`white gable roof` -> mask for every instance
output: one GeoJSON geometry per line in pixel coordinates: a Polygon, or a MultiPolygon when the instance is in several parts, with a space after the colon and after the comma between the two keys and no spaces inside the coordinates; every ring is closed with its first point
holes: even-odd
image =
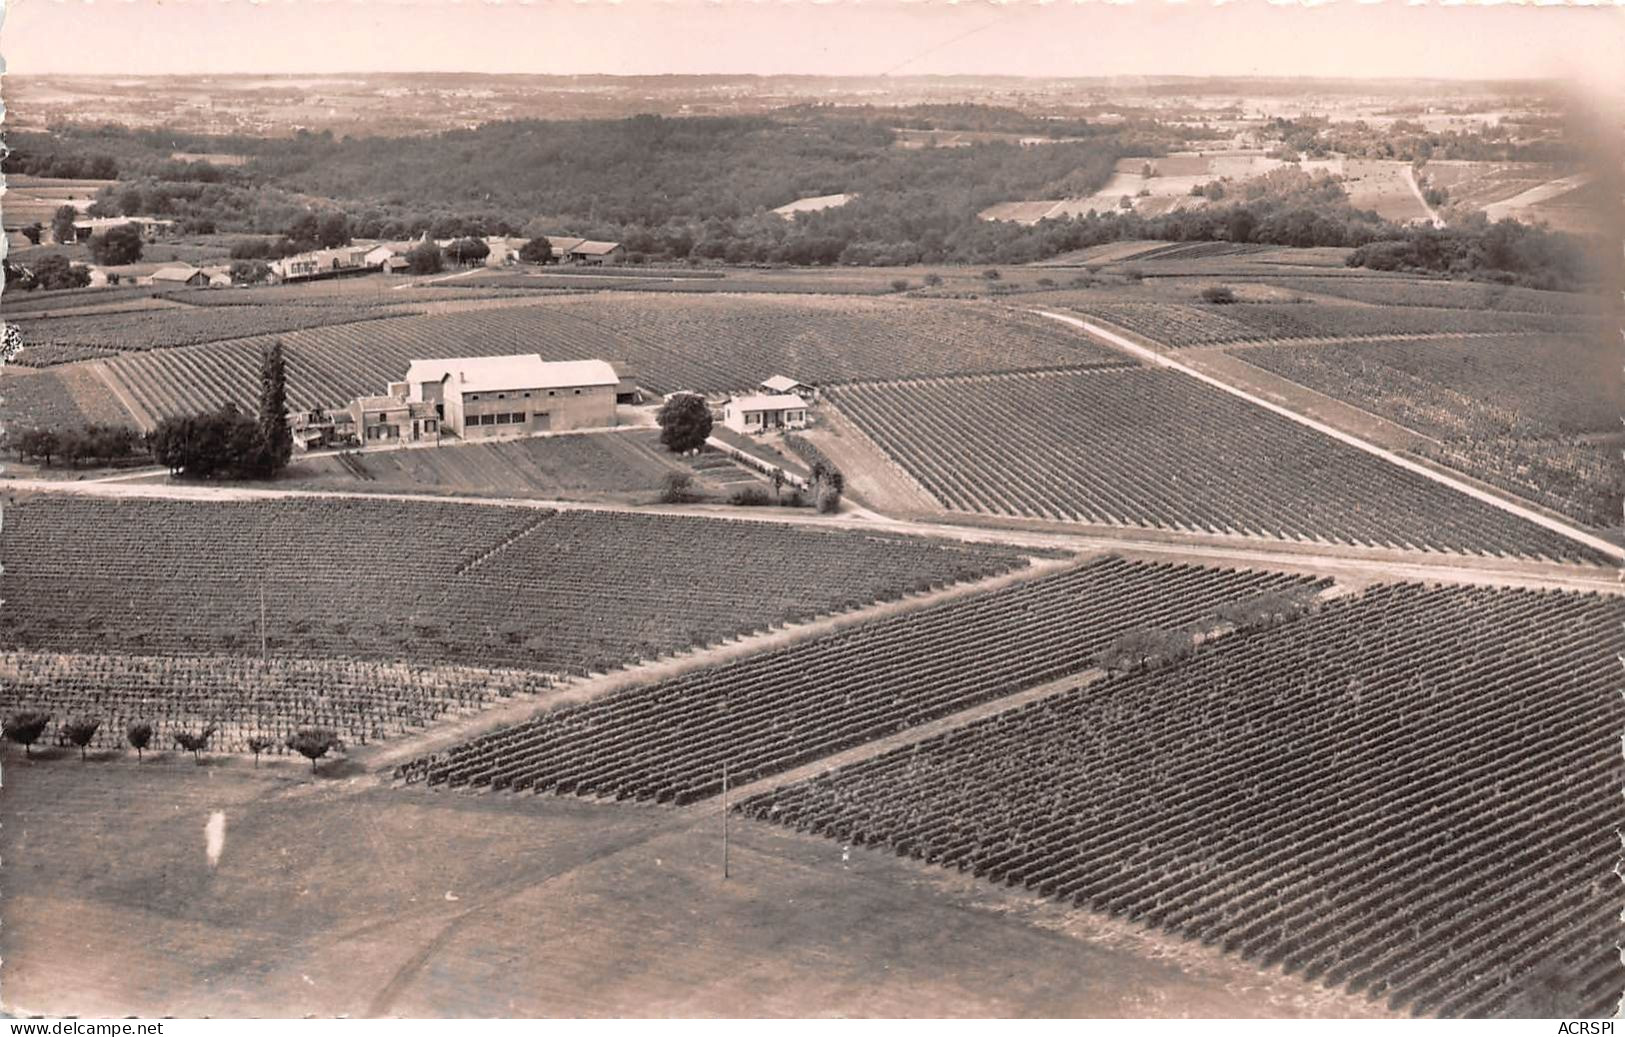
{"type": "Polygon", "coordinates": [[[166,281],[172,280],[179,281],[185,281],[201,272],[197,269],[186,265],[177,265],[160,268],[151,274],[151,279],[166,281]]]}
{"type": "Polygon", "coordinates": [[[754,395],[735,396],[728,402],[742,412],[749,411],[792,409],[802,410],[807,406],[804,400],[798,396],[786,394],[766,395],[754,395]]]}
{"type": "Polygon", "coordinates": [[[776,375],[760,383],[761,387],[771,390],[776,394],[789,393],[798,386],[804,386],[805,384],[787,376],[776,375]]]}
{"type": "Polygon", "coordinates": [[[480,392],[510,389],[553,388],[618,385],[619,379],[611,365],[603,360],[545,362],[536,354],[415,360],[410,364],[406,380],[415,385],[449,378],[448,388],[460,392],[480,392]]]}

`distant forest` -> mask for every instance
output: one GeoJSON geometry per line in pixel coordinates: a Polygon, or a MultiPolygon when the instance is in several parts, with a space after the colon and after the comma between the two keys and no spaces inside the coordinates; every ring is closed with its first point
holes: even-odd
{"type": "MultiPolygon", "coordinates": [[[[792,265],[1028,262],[1106,241],[1131,238],[1354,247],[1356,262],[1392,269],[1421,269],[1551,287],[1575,287],[1587,280],[1584,252],[1578,241],[1543,230],[1469,222],[1445,231],[1418,231],[1352,208],[1338,183],[1293,170],[1209,195],[1211,204],[1158,217],[1114,212],[1025,226],[979,220],[977,213],[1004,200],[1083,197],[1105,186],[1119,157],[1152,157],[1203,143],[1205,130],[1140,121],[1108,126],[981,105],[933,105],[898,108],[804,105],[766,116],[498,122],[430,137],[335,138],[330,132],[278,138],[216,137],[128,129],[67,127],[44,134],[14,133],[6,172],[119,179],[100,194],[94,213],[169,216],[194,233],[281,235],[312,213],[342,213],[354,237],[572,234],[623,242],[632,261],[700,261],[792,265]],[[1010,134],[964,147],[898,148],[900,128],[1010,134]],[[770,211],[801,196],[856,194],[846,205],[785,220],[770,211]],[[174,153],[240,155],[241,166],[175,160],[174,153]],[[1021,145],[1021,137],[1043,137],[1048,143],[1021,145]]],[[[1327,135],[1326,125],[1281,124],[1286,135],[1327,135]]],[[[1448,140],[1447,154],[1501,142],[1448,140]]]]}

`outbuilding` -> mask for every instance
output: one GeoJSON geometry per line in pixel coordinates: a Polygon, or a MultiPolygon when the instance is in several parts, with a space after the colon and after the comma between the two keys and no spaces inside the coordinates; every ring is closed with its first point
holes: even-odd
{"type": "Polygon", "coordinates": [[[800,397],[792,394],[754,395],[731,397],[723,406],[723,419],[726,426],[741,434],[751,434],[783,429],[803,429],[807,423],[807,403],[800,397]]]}
{"type": "Polygon", "coordinates": [[[795,395],[810,403],[816,400],[818,391],[815,387],[783,375],[776,375],[762,382],[758,387],[765,393],[771,395],[795,395]]]}

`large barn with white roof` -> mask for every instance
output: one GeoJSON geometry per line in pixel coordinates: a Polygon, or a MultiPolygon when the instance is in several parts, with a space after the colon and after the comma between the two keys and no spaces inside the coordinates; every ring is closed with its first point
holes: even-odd
{"type": "Polygon", "coordinates": [[[434,404],[445,432],[467,439],[616,425],[616,393],[620,380],[612,364],[601,360],[548,362],[533,354],[483,357],[413,360],[406,377],[407,400],[434,404]]]}

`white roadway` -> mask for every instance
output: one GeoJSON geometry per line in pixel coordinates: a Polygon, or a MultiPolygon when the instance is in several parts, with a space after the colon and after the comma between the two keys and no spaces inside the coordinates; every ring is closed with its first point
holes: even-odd
{"type": "Polygon", "coordinates": [[[1618,562],[1625,562],[1625,548],[1534,510],[1486,491],[1353,435],[1263,398],[1187,365],[1167,355],[1145,347],[1103,327],[1073,316],[1040,310],[1034,312],[1081,330],[1149,363],[1174,370],[1310,428],[1324,435],[1378,457],[1389,463],[1436,482],[1591,548],[1618,562]]]}

